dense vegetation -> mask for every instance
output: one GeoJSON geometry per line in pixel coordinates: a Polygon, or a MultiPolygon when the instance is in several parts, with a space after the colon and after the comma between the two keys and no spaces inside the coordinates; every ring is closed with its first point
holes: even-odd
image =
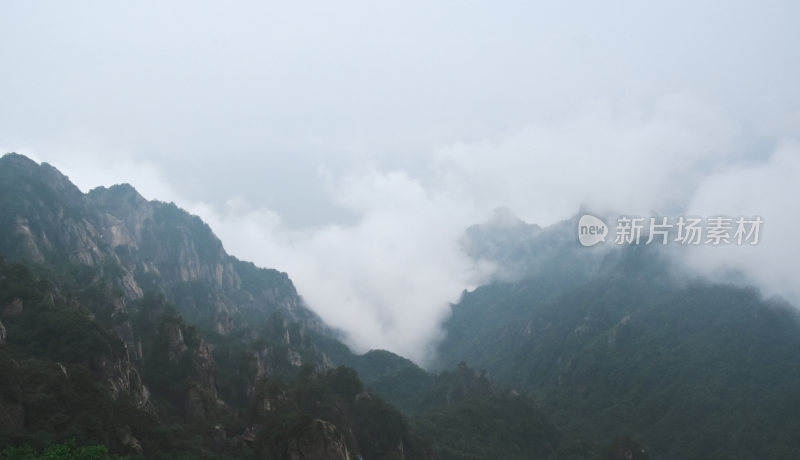
{"type": "Polygon", "coordinates": [[[40,453],[30,446],[14,447],[9,447],[0,451],[0,459],[7,460],[122,460],[122,457],[110,454],[107,447],[101,445],[87,446],[78,446],[74,440],[62,444],[50,445],[40,453]]]}
{"type": "Polygon", "coordinates": [[[436,375],[405,359],[382,349],[356,356],[304,305],[287,274],[263,269],[229,256],[204,222],[171,204],[145,201],[131,186],[120,185],[83,194],[54,168],[11,154],[0,159],[0,381],[0,458],[216,458],[511,459],[592,460],[703,459],[792,459],[800,457],[800,327],[795,311],[779,300],[765,300],[754,290],[676,278],[663,258],[651,250],[585,250],[565,236],[570,222],[543,229],[503,217],[503,226],[470,228],[464,243],[472,257],[492,256],[503,268],[497,281],[464,294],[447,324],[436,375]]]}
{"type": "Polygon", "coordinates": [[[800,367],[796,366],[800,350],[800,323],[794,310],[781,301],[765,301],[753,290],[723,285],[683,281],[671,277],[657,254],[634,251],[608,261],[604,271],[588,282],[568,287],[535,276],[515,283],[487,285],[463,296],[447,326],[448,336],[441,348],[445,366],[462,359],[489,371],[498,382],[534,398],[561,429],[596,446],[616,436],[631,435],[651,452],[654,458],[687,458],[696,455],[742,458],[792,459],[800,453],[800,385],[800,367]]]}
{"type": "MultiPolygon", "coordinates": [[[[354,370],[342,367],[321,373],[310,366],[295,369],[293,379],[261,379],[251,398],[241,405],[219,404],[208,392],[207,377],[216,375],[196,353],[203,338],[159,296],[147,296],[130,308],[138,336],[143,342],[142,376],[153,396],[145,408],[129,394],[111,389],[105,378],[113,378],[108,368],[126,364],[126,348],[118,336],[98,322],[93,313],[51,281],[37,277],[27,265],[0,260],[0,305],[23,304],[21,311],[2,316],[8,336],[0,351],[0,446],[29,446],[38,451],[55,452],[53,445],[74,439],[81,445],[100,445],[133,457],[145,451],[148,458],[253,456],[260,453],[269,458],[289,458],[293,452],[288,442],[312,427],[314,420],[326,420],[343,434],[344,447],[372,458],[388,458],[402,444],[406,458],[424,458],[425,448],[415,445],[404,417],[378,397],[365,391],[354,370]],[[175,332],[181,332],[183,352],[173,357],[175,332]],[[193,395],[198,395],[203,414],[187,406],[193,395]]],[[[23,447],[3,454],[11,458],[27,458],[23,447]]]]}
{"type": "MultiPolygon", "coordinates": [[[[562,436],[530,399],[513,392],[499,390],[490,382],[485,373],[474,371],[461,362],[454,370],[441,373],[435,380],[431,388],[419,405],[419,412],[413,420],[419,432],[427,434],[439,459],[477,459],[500,458],[508,459],[555,458],[557,453],[561,459],[568,449],[563,443],[562,436]]],[[[582,459],[588,452],[582,451],[582,459]]]]}

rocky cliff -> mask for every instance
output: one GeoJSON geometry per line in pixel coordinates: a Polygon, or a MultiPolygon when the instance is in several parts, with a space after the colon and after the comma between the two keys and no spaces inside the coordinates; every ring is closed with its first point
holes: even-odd
{"type": "Polygon", "coordinates": [[[350,352],[303,302],[286,273],[261,268],[228,255],[219,239],[202,220],[169,203],[145,200],[131,185],[101,187],[84,194],[53,166],[36,163],[21,155],[9,154],[0,159],[0,373],[0,444],[43,439],[75,439],[108,445],[117,453],[156,456],[161,452],[208,456],[213,453],[241,457],[257,453],[268,458],[355,458],[354,452],[369,452],[381,456],[408,442],[408,429],[398,430],[402,416],[375,398],[355,404],[323,388],[314,394],[314,404],[291,383],[300,371],[322,375],[335,364],[321,348],[336,349],[342,357],[350,352]],[[283,382],[286,394],[292,394],[292,404],[281,406],[281,416],[314,421],[286,429],[282,420],[265,427],[263,411],[250,411],[264,382],[283,382]],[[377,446],[363,433],[368,429],[373,433],[385,431],[389,441],[377,446]],[[376,414],[372,424],[362,424],[356,410],[376,414]],[[275,433],[282,433],[281,449],[275,450],[275,433]]]}
{"type": "Polygon", "coordinates": [[[261,269],[228,255],[219,240],[201,219],[182,210],[173,204],[146,200],[128,184],[96,188],[85,195],[56,169],[45,163],[39,165],[22,155],[6,154],[0,161],[0,251],[6,258],[60,265],[67,264],[96,267],[122,291],[126,301],[139,299],[146,290],[162,292],[188,318],[221,334],[228,334],[238,326],[249,323],[254,317],[264,317],[279,311],[290,319],[303,321],[310,327],[321,328],[322,324],[303,304],[288,276],[275,270],[261,269]]]}

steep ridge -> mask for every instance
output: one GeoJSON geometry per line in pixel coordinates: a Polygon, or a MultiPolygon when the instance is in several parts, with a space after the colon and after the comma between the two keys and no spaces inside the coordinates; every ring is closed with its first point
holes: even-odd
{"type": "Polygon", "coordinates": [[[0,312],[2,319],[0,398],[0,445],[27,443],[40,448],[52,441],[76,440],[110,446],[114,452],[156,458],[180,453],[195,458],[215,455],[291,459],[295,454],[314,455],[323,445],[336,446],[328,454],[354,459],[363,452],[383,456],[399,452],[399,458],[425,458],[425,448],[412,440],[402,415],[372,394],[359,390],[358,402],[323,390],[314,407],[302,404],[304,381],[326,381],[336,366],[316,344],[334,344],[343,357],[351,353],[303,302],[286,273],[260,268],[229,256],[206,224],[172,204],[144,200],[129,184],[96,189],[84,195],[65,176],[47,164],[39,165],[21,155],[9,154],[0,159],[0,312]],[[306,420],[309,416],[315,423],[300,423],[285,434],[287,443],[274,443],[283,428],[268,424],[268,420],[306,420]],[[282,385],[277,403],[258,410],[264,385],[282,385]],[[351,415],[330,420],[332,414],[353,414],[376,414],[368,427],[351,415]],[[382,441],[373,445],[366,431],[382,441]]]}
{"type": "Polygon", "coordinates": [[[683,276],[656,247],[611,247],[601,252],[579,246],[573,239],[576,227],[574,219],[544,229],[531,239],[513,241],[500,253],[527,269],[510,282],[497,281],[463,295],[446,324],[447,335],[439,350],[441,368],[449,368],[461,361],[488,371],[495,381],[534,398],[560,429],[597,446],[617,436],[631,436],[646,447],[652,458],[687,458],[698,455],[748,459],[755,458],[791,459],[800,455],[800,442],[794,433],[800,425],[800,366],[800,325],[796,309],[780,299],[765,299],[754,289],[711,283],[683,276]]]}
{"type": "Polygon", "coordinates": [[[530,399],[499,390],[440,400],[437,393],[444,387],[487,378],[461,368],[454,374],[432,375],[403,358],[383,350],[355,356],[304,303],[287,275],[230,257],[206,224],[170,203],[147,201],[129,185],[101,187],[84,194],[56,169],[13,153],[0,158],[0,391],[0,445],[30,444],[37,448],[71,439],[108,446],[115,453],[148,458],[198,457],[241,458],[458,458],[475,449],[469,458],[554,458],[563,439],[530,399]],[[522,428],[508,432],[506,418],[518,421],[522,428]],[[381,395],[404,410],[404,415],[382,400],[381,395]],[[486,420],[486,425],[469,424],[472,418],[486,420]],[[481,444],[463,444],[471,436],[481,444]]]}
{"type": "Polygon", "coordinates": [[[97,188],[85,195],[56,169],[46,163],[39,165],[22,155],[8,154],[0,159],[0,210],[3,216],[0,244],[0,252],[12,260],[25,260],[55,265],[80,265],[98,268],[104,276],[111,279],[127,300],[139,299],[146,290],[162,292],[186,317],[221,334],[225,334],[257,317],[280,312],[292,320],[302,320],[315,329],[321,327],[321,322],[304,306],[288,276],[275,270],[261,269],[228,255],[219,240],[205,223],[172,204],[146,200],[128,184],[97,188]]]}

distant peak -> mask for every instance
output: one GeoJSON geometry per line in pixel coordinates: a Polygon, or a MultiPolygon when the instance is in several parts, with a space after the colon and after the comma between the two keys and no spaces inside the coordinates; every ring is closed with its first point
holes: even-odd
{"type": "Polygon", "coordinates": [[[510,227],[514,226],[525,225],[526,223],[512,212],[508,207],[502,206],[496,208],[493,210],[487,223],[497,226],[504,227],[510,227]]]}
{"type": "Polygon", "coordinates": [[[128,183],[122,183],[120,184],[115,184],[108,187],[103,186],[99,186],[93,189],[88,194],[95,197],[101,196],[112,199],[131,198],[137,201],[146,201],[142,195],[131,185],[128,183]]]}
{"type": "Polygon", "coordinates": [[[4,165],[12,165],[17,167],[21,167],[29,169],[38,168],[39,165],[35,161],[24,155],[13,152],[9,152],[4,154],[0,160],[4,165]]]}
{"type": "Polygon", "coordinates": [[[119,184],[114,184],[108,188],[109,192],[115,193],[126,194],[133,194],[140,195],[134,187],[128,183],[123,183],[119,184]]]}
{"type": "Polygon", "coordinates": [[[13,176],[18,179],[33,180],[54,191],[63,196],[73,199],[79,199],[81,192],[75,185],[70,182],[68,177],[50,164],[43,162],[40,164],[24,155],[13,153],[6,153],[0,160],[0,166],[12,172],[13,176]]]}
{"type": "Polygon", "coordinates": [[[502,206],[494,209],[488,219],[483,223],[470,226],[467,230],[468,234],[487,233],[496,235],[512,233],[517,234],[523,233],[532,235],[541,231],[541,227],[535,224],[530,224],[517,217],[508,207],[502,206]]]}

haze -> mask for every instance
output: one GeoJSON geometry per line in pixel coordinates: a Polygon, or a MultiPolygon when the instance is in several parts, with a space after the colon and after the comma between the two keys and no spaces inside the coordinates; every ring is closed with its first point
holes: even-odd
{"type": "Polygon", "coordinates": [[[174,202],[205,219],[234,256],[288,272],[311,307],[332,325],[341,328],[356,351],[383,347],[425,363],[441,335],[439,325],[462,290],[477,285],[491,273],[491,267],[475,263],[458,251],[456,241],[466,227],[482,220],[497,206],[507,206],[527,221],[547,225],[575,214],[582,205],[603,213],[761,215],[765,222],[762,244],[752,248],[704,248],[677,257],[690,268],[715,279],[733,271],[769,295],[781,295],[798,304],[800,297],[797,281],[800,178],[800,3],[792,1],[740,2],[324,2],[295,4],[255,2],[2,2],[0,8],[0,152],[16,151],[57,166],[84,190],[128,181],[148,198],[174,202]]]}

